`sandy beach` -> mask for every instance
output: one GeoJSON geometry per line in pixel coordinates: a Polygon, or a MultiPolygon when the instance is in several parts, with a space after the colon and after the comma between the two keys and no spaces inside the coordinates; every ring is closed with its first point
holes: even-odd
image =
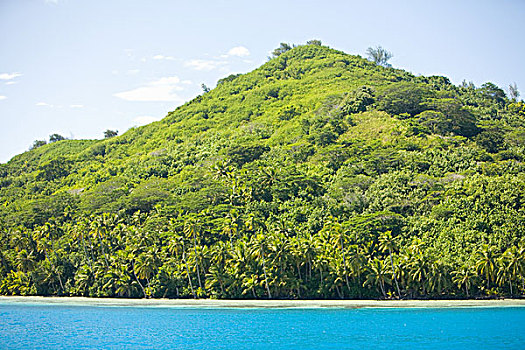
{"type": "Polygon", "coordinates": [[[128,299],[106,298],[64,297],[42,297],[0,296],[0,303],[19,304],[37,304],[79,306],[143,307],[202,308],[446,308],[469,307],[525,307],[525,299],[477,300],[235,300],[189,299],[128,299]]]}

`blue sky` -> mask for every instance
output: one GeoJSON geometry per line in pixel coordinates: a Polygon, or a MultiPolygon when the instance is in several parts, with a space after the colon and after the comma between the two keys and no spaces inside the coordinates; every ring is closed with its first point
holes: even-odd
{"type": "Polygon", "coordinates": [[[217,80],[232,73],[249,72],[265,62],[269,53],[282,42],[301,44],[310,39],[319,39],[328,46],[353,54],[365,55],[367,47],[380,45],[393,53],[392,65],[416,74],[448,76],[456,85],[465,80],[474,82],[477,86],[490,81],[505,89],[513,82],[525,93],[525,48],[522,41],[525,30],[525,0],[471,1],[301,1],[269,0],[257,2],[218,0],[213,1],[113,0],[0,0],[0,162],[6,162],[13,156],[27,150],[35,139],[48,139],[50,134],[57,133],[70,138],[102,138],[106,129],[118,130],[121,134],[131,127],[160,119],[170,110],[201,93],[201,83],[214,87],[217,80]]]}

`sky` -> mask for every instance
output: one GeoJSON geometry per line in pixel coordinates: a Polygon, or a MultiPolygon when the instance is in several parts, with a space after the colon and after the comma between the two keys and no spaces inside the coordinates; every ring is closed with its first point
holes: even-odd
{"type": "Polygon", "coordinates": [[[272,50],[282,42],[302,44],[311,39],[318,39],[332,48],[365,57],[367,48],[379,45],[393,53],[392,65],[419,75],[444,75],[456,84],[470,80],[477,86],[489,81],[505,89],[514,82],[525,93],[525,46],[523,42],[525,31],[525,0],[361,1],[267,0],[263,1],[225,0],[201,1],[155,0],[0,0],[0,163],[5,163],[15,155],[28,150],[35,140],[47,140],[54,132],[73,139],[102,139],[105,129],[117,130],[121,134],[130,128],[161,119],[170,111],[201,93],[201,83],[213,88],[218,80],[230,74],[249,72],[264,63],[272,50]]]}

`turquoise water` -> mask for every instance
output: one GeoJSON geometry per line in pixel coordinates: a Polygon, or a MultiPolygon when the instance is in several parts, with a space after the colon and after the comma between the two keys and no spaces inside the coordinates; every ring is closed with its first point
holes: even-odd
{"type": "Polygon", "coordinates": [[[39,304],[20,304],[0,303],[0,349],[339,349],[477,349],[525,349],[525,308],[397,309],[229,309],[63,306],[39,304]]]}

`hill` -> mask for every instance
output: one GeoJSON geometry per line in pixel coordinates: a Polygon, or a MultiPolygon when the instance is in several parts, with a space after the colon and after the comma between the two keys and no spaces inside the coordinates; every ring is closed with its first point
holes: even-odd
{"type": "Polygon", "coordinates": [[[509,99],[502,89],[489,82],[478,88],[471,84],[454,85],[444,76],[415,76],[405,71],[379,66],[362,58],[317,45],[303,45],[284,52],[250,73],[226,77],[218,82],[217,87],[169,113],[163,120],[102,140],[62,140],[33,149],[0,166],[0,294],[150,297],[279,298],[346,298],[511,296],[525,293],[524,185],[525,103],[509,99]]]}

